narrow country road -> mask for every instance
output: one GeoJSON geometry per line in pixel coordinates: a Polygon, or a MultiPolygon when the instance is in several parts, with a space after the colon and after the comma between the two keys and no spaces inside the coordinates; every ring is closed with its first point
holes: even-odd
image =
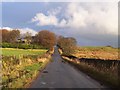
{"type": "Polygon", "coordinates": [[[58,51],[57,47],[55,47],[55,51],[52,57],[53,61],[53,62],[50,63],[46,68],[38,77],[31,85],[30,88],[105,88],[102,86],[96,81],[91,78],[85,74],[77,70],[73,67],[67,63],[62,62],[62,59],[58,51]]]}

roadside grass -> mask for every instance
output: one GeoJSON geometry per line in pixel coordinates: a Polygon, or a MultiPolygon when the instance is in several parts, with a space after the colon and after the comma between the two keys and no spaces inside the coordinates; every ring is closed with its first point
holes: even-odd
{"type": "MultiPolygon", "coordinates": [[[[68,62],[68,63],[72,65],[79,70],[85,73],[89,76],[99,81],[100,81],[101,86],[102,85],[105,85],[109,88],[119,88],[119,75],[118,77],[119,73],[118,75],[118,70],[115,70],[115,72],[112,72],[110,68],[110,71],[108,68],[106,72],[106,70],[104,71],[105,68],[103,66],[103,70],[99,70],[99,69],[94,67],[94,66],[86,64],[87,63],[83,62],[77,63],[73,61],[75,60],[71,61],[65,58],[63,58],[64,60],[68,62]]],[[[118,69],[117,66],[116,69],[118,69]]]]}
{"type": "Polygon", "coordinates": [[[47,49],[38,49],[32,50],[28,49],[28,50],[21,49],[17,49],[9,48],[11,49],[5,48],[0,49],[3,51],[2,54],[2,80],[1,85],[2,83],[2,89],[11,88],[23,88],[27,87],[37,75],[41,69],[42,70],[45,67],[50,60],[49,61],[50,57],[50,56],[46,54],[47,49]],[[39,57],[44,59],[44,62],[38,61],[39,57]]]}
{"type": "Polygon", "coordinates": [[[27,66],[25,66],[24,69],[26,71],[30,71],[39,70],[41,66],[42,63],[37,63],[27,66]]]}

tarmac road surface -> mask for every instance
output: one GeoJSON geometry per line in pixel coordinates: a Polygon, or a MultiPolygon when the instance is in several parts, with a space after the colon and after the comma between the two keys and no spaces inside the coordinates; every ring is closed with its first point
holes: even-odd
{"type": "Polygon", "coordinates": [[[96,89],[101,88],[106,88],[103,86],[98,82],[91,78],[85,74],[79,71],[67,63],[66,62],[62,62],[62,59],[58,51],[57,47],[55,47],[55,51],[52,57],[53,62],[50,63],[46,68],[38,77],[35,81],[33,81],[30,87],[31,88],[98,88],[96,89]]]}

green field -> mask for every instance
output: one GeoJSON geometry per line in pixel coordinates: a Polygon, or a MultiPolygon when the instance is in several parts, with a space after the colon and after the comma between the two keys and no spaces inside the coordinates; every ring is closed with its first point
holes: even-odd
{"type": "Polygon", "coordinates": [[[38,55],[43,54],[48,50],[42,49],[32,49],[34,50],[30,49],[25,50],[27,49],[21,49],[7,48],[1,48],[0,50],[2,51],[2,55],[5,56],[14,56],[19,57],[19,55],[38,55]]]}

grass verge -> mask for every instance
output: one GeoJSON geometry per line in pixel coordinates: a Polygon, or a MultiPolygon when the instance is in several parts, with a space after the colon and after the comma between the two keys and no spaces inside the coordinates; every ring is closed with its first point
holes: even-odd
{"type": "Polygon", "coordinates": [[[110,75],[110,73],[104,72],[99,71],[92,67],[91,67],[88,65],[84,63],[79,62],[81,63],[76,63],[63,58],[64,60],[68,62],[68,63],[72,65],[79,70],[85,73],[91,77],[99,81],[100,81],[100,83],[105,85],[111,88],[119,88],[119,82],[117,77],[110,75]]]}
{"type": "Polygon", "coordinates": [[[2,86],[2,89],[11,88],[24,88],[28,86],[26,85],[29,85],[38,74],[39,72],[40,71],[45,67],[50,60],[51,56],[50,54],[46,54],[45,51],[47,50],[29,50],[31,51],[27,50],[28,51],[24,52],[26,50],[13,49],[4,49],[5,51],[8,50],[7,52],[13,52],[13,50],[15,51],[14,53],[15,55],[10,54],[10,57],[8,54],[8,57],[4,51],[4,55],[2,57],[2,84],[1,82],[2,86]],[[23,55],[19,54],[21,53],[23,53],[23,55]],[[19,58],[18,56],[19,55],[19,58]]]}

